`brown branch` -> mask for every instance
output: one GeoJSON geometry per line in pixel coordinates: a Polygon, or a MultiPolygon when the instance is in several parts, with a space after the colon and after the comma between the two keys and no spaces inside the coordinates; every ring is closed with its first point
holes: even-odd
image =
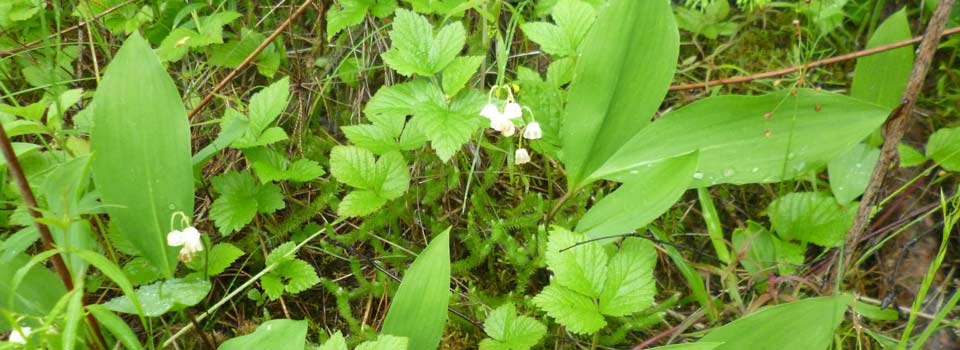
{"type": "Polygon", "coordinates": [[[277,28],[252,52],[235,68],[225,77],[189,112],[187,117],[190,121],[194,120],[196,116],[205,106],[211,102],[215,95],[227,85],[241,72],[245,70],[256,57],[284,31],[291,25],[293,21],[303,13],[309,6],[313,0],[305,0],[293,14],[292,14],[277,28]]]}
{"type": "Polygon", "coordinates": [[[865,192],[858,208],[854,223],[849,231],[844,248],[844,257],[840,266],[844,270],[835,272],[833,280],[842,279],[841,272],[849,270],[861,238],[867,226],[882,184],[889,167],[897,161],[897,148],[909,124],[917,100],[923,86],[924,81],[943,33],[947,19],[956,0],[941,0],[928,25],[924,36],[907,86],[903,94],[902,104],[891,113],[882,127],[882,131],[884,139],[879,160],[872,174],[865,192]]]}
{"type": "MultiPolygon", "coordinates": [[[[918,36],[911,39],[850,53],[825,59],[809,62],[804,64],[782,69],[744,76],[720,79],[705,82],[676,85],[670,86],[669,91],[677,91],[704,88],[720,85],[726,85],[749,82],[760,79],[771,78],[826,65],[859,58],[915,44],[921,42],[925,36],[918,36]]],[[[942,31],[942,36],[947,36],[960,33],[960,27],[955,27],[948,30],[942,31]]],[[[938,36],[938,43],[941,36],[938,36]]]]}
{"type": "MultiPolygon", "coordinates": [[[[1,122],[0,125],[0,149],[6,161],[11,175],[38,230],[43,248],[45,250],[55,249],[55,243],[49,230],[48,226],[42,223],[42,214],[37,210],[38,206],[36,199],[25,176],[21,165],[13,149],[12,144],[1,122]]],[[[72,279],[63,258],[64,253],[61,252],[51,256],[50,260],[52,261],[55,271],[60,278],[67,290],[74,290],[74,285],[72,279]]],[[[100,343],[104,348],[108,345],[99,327],[98,323],[92,314],[87,314],[87,318],[94,333],[100,343]]]]}
{"type": "Polygon", "coordinates": [[[81,22],[75,25],[62,30],[60,32],[52,34],[45,38],[38,39],[23,45],[20,47],[15,49],[4,51],[0,51],[0,57],[9,56],[32,48],[40,44],[45,40],[51,40],[67,33],[84,27],[89,24],[97,20],[114,12],[127,5],[134,3],[137,0],[127,0],[110,8],[94,16],[89,20],[81,22]]]}

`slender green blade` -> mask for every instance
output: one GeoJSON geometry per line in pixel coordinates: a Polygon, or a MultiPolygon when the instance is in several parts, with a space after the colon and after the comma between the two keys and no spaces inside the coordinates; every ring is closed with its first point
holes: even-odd
{"type": "Polygon", "coordinates": [[[738,184],[777,182],[792,179],[823,166],[831,159],[848,150],[882,124],[889,112],[888,108],[834,93],[800,88],[794,96],[787,90],[761,96],[723,96],[707,98],[666,115],[636,135],[595,173],[593,177],[619,180],[629,177],[629,172],[660,161],[700,149],[700,161],[690,187],[700,187],[723,183],[738,184]]]}
{"type": "Polygon", "coordinates": [[[637,169],[635,174],[630,174],[623,185],[611,194],[603,198],[586,213],[577,226],[577,231],[585,234],[587,239],[610,235],[629,233],[647,224],[661,215],[679,199],[689,186],[698,161],[698,154],[694,152],[682,155],[654,164],[637,169]]]}
{"type": "Polygon", "coordinates": [[[561,157],[569,174],[569,187],[576,188],[586,184],[585,179],[635,134],[650,122],[665,95],[674,74],[679,47],[679,36],[670,4],[664,1],[611,0],[601,11],[594,27],[585,40],[563,119],[562,140],[563,152],[561,157]]]}
{"type": "Polygon", "coordinates": [[[848,294],[839,296],[812,298],[767,308],[761,310],[713,330],[699,341],[705,343],[724,343],[713,349],[720,350],[767,349],[790,350],[825,350],[832,342],[835,330],[844,319],[844,313],[853,300],[848,294]]]}
{"type": "Polygon", "coordinates": [[[189,216],[193,214],[193,184],[191,172],[190,132],[185,110],[174,82],[166,72],[154,52],[139,34],[132,34],[107,68],[93,101],[94,125],[91,135],[93,153],[92,166],[95,182],[111,220],[119,229],[119,233],[133,244],[164,276],[172,277],[176,264],[176,248],[166,246],[165,236],[170,231],[173,213],[181,212],[189,216]]]}
{"type": "Polygon", "coordinates": [[[419,255],[407,271],[388,312],[382,328],[382,333],[409,338],[409,350],[431,350],[436,349],[441,339],[446,321],[450,290],[449,228],[433,239],[426,249],[419,255]]]}
{"type": "MultiPolygon", "coordinates": [[[[889,108],[894,108],[901,104],[902,96],[912,71],[914,59],[914,53],[911,45],[873,55],[867,56],[858,59],[855,68],[850,95],[857,98],[876,103],[889,108]]],[[[913,38],[904,8],[898,12],[892,15],[879,26],[867,44],[868,49],[913,38]]]]}
{"type": "Polygon", "coordinates": [[[259,349],[284,350],[301,350],[305,348],[307,331],[308,325],[306,320],[300,320],[279,319],[263,322],[253,333],[228,340],[218,347],[218,350],[236,350],[259,349]]]}

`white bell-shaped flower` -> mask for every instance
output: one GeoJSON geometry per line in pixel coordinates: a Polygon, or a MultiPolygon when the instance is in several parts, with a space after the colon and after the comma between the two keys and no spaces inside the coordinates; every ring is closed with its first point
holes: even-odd
{"type": "Polygon", "coordinates": [[[169,246],[176,247],[184,245],[183,236],[183,232],[178,230],[174,230],[167,234],[167,243],[169,246]]]}
{"type": "Polygon", "coordinates": [[[29,327],[20,327],[20,331],[13,330],[9,336],[7,342],[12,343],[21,344],[25,344],[27,343],[26,339],[31,335],[32,329],[29,327]]]}
{"type": "Polygon", "coordinates": [[[508,119],[514,119],[522,117],[522,107],[517,103],[512,101],[508,102],[504,108],[503,115],[505,117],[508,119]]]}
{"type": "Polygon", "coordinates": [[[531,161],[530,155],[529,155],[528,151],[524,148],[520,148],[515,151],[515,165],[519,165],[527,163],[531,161]]]}
{"type": "Polygon", "coordinates": [[[516,119],[522,117],[522,108],[514,102],[510,102],[506,104],[503,113],[498,109],[495,104],[490,103],[484,106],[480,113],[480,115],[490,120],[490,127],[508,137],[514,135],[516,132],[516,127],[512,121],[512,119],[516,119]]]}
{"type": "Polygon", "coordinates": [[[526,126],[522,135],[524,139],[532,140],[536,140],[542,138],[542,130],[539,123],[534,121],[530,123],[526,126]]]}
{"type": "Polygon", "coordinates": [[[179,255],[181,261],[191,261],[195,253],[203,250],[203,244],[200,233],[196,228],[191,226],[186,228],[182,231],[175,230],[170,232],[167,236],[168,245],[176,247],[178,246],[182,246],[179,255]]]}
{"type": "Polygon", "coordinates": [[[513,136],[516,132],[516,127],[513,123],[512,121],[507,120],[503,122],[503,127],[499,130],[504,137],[508,137],[513,136]]]}
{"type": "Polygon", "coordinates": [[[499,110],[496,105],[492,103],[487,103],[484,107],[480,113],[480,115],[492,121],[495,120],[500,119],[501,114],[499,110]]]}

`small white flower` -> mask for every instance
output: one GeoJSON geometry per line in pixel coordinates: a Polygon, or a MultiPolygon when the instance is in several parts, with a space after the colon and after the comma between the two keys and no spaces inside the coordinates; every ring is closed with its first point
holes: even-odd
{"type": "Polygon", "coordinates": [[[520,148],[515,151],[515,165],[519,165],[527,163],[531,161],[530,155],[529,155],[528,151],[524,148],[520,148]]]}
{"type": "Polygon", "coordinates": [[[183,246],[179,253],[180,260],[185,262],[191,260],[196,252],[203,251],[203,245],[200,232],[196,228],[191,226],[186,228],[182,231],[175,230],[170,232],[167,237],[168,245],[176,247],[179,246],[183,246]]]}
{"type": "Polygon", "coordinates": [[[514,102],[509,102],[505,107],[503,113],[492,103],[485,105],[480,114],[482,116],[490,120],[490,128],[502,133],[502,135],[508,137],[514,135],[516,131],[516,125],[510,120],[520,118],[522,115],[522,108],[514,102]]]}
{"type": "Polygon", "coordinates": [[[510,121],[508,120],[504,122],[503,127],[502,129],[498,129],[504,137],[509,137],[514,135],[516,131],[516,129],[515,125],[510,121]]]}
{"type": "Polygon", "coordinates": [[[531,122],[525,128],[522,136],[526,139],[531,140],[536,140],[542,138],[542,130],[538,122],[531,122]]]}
{"type": "Polygon", "coordinates": [[[183,232],[178,230],[174,230],[167,234],[167,245],[175,247],[180,246],[184,244],[183,237],[183,232]]]}
{"type": "Polygon", "coordinates": [[[27,344],[26,340],[30,335],[33,330],[29,327],[20,327],[20,331],[14,330],[11,333],[7,341],[11,343],[22,344],[27,344]]]}
{"type": "Polygon", "coordinates": [[[491,120],[499,119],[499,117],[501,114],[499,110],[496,105],[492,103],[488,103],[484,107],[480,113],[480,115],[491,120]]]}
{"type": "Polygon", "coordinates": [[[515,102],[512,101],[507,103],[504,109],[503,114],[506,118],[510,119],[514,119],[522,117],[522,107],[515,102]]]}

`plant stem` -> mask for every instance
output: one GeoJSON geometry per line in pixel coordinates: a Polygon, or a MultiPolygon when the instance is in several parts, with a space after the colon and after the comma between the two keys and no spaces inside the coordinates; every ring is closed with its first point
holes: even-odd
{"type": "Polygon", "coordinates": [[[944,31],[945,25],[956,0],[941,0],[933,16],[929,22],[917,55],[908,84],[902,96],[902,104],[889,115],[881,130],[884,137],[880,158],[871,176],[857,212],[854,222],[848,233],[841,261],[832,277],[836,281],[842,280],[844,271],[848,270],[855,254],[862,235],[866,229],[882,184],[889,167],[898,156],[898,146],[911,120],[912,114],[930,66],[944,31]]]}
{"type": "MultiPolygon", "coordinates": [[[[14,181],[38,230],[44,250],[55,249],[55,243],[47,225],[42,223],[42,214],[37,210],[38,206],[36,199],[25,176],[21,165],[13,149],[12,144],[1,122],[0,124],[0,147],[14,181]]],[[[60,278],[67,290],[72,291],[74,286],[70,273],[65,263],[61,252],[50,257],[55,271],[60,278]]],[[[108,347],[107,343],[100,329],[97,321],[92,314],[87,314],[87,319],[99,343],[98,346],[108,347]]]]}

